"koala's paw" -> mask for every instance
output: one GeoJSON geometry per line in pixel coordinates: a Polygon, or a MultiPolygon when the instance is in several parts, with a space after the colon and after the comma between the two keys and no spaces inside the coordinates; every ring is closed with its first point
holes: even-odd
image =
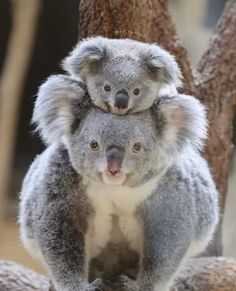
{"type": "Polygon", "coordinates": [[[119,275],[121,276],[117,276],[110,278],[109,277],[109,281],[112,286],[112,289],[110,290],[119,291],[140,291],[140,289],[136,281],[135,281],[124,275],[119,275]]]}
{"type": "Polygon", "coordinates": [[[105,287],[106,285],[105,279],[104,281],[102,278],[98,278],[92,282],[86,289],[85,291],[105,291],[106,289],[105,287]]]}

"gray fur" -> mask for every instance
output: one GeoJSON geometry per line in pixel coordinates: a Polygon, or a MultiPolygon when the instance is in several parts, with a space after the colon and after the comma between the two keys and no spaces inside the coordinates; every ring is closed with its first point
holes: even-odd
{"type": "Polygon", "coordinates": [[[72,52],[63,62],[64,69],[73,76],[80,79],[86,83],[88,87],[88,91],[95,105],[100,107],[105,110],[114,110],[115,95],[119,90],[124,89],[128,92],[129,98],[128,110],[132,112],[136,112],[144,110],[150,107],[155,99],[160,95],[162,89],[167,89],[171,92],[181,85],[181,72],[173,56],[156,44],[149,44],[129,39],[110,39],[103,37],[92,37],[79,42],[72,52]],[[104,84],[108,84],[112,87],[110,92],[104,92],[104,84]],[[141,92],[138,96],[133,95],[134,88],[139,88],[141,92]]]}
{"type": "Polygon", "coordinates": [[[46,82],[41,85],[38,94],[35,104],[32,121],[37,124],[36,131],[39,131],[43,140],[47,144],[51,144],[63,135],[68,133],[73,130],[73,126],[77,119],[83,118],[83,113],[86,108],[90,106],[90,99],[87,95],[86,91],[86,87],[82,82],[70,77],[62,75],[55,75],[48,78],[46,82]],[[72,111],[76,110],[76,114],[72,111]]]}
{"type": "Polygon", "coordinates": [[[172,151],[176,149],[177,150],[182,148],[183,144],[190,143],[193,148],[197,150],[201,150],[207,137],[207,126],[206,111],[204,106],[197,99],[187,95],[181,94],[172,97],[166,96],[156,100],[153,105],[151,109],[151,113],[153,117],[156,121],[157,126],[157,130],[160,134],[163,133],[163,142],[164,144],[168,143],[168,138],[173,138],[172,135],[176,137],[173,145],[172,151]],[[165,124],[170,126],[160,126],[160,122],[161,124],[164,116],[165,124]]]}
{"type": "Polygon", "coordinates": [[[51,120],[46,114],[51,114],[50,106],[44,107],[45,113],[38,112],[36,120],[39,124],[43,137],[53,136],[53,143],[34,161],[24,181],[21,193],[20,211],[21,237],[26,247],[34,253],[36,249],[43,257],[53,277],[57,291],[81,291],[106,290],[106,285],[112,285],[115,290],[152,291],[167,291],[186,258],[200,252],[206,247],[218,222],[218,196],[206,162],[198,152],[206,136],[206,120],[203,106],[192,96],[178,95],[172,98],[163,97],[148,111],[122,116],[104,112],[90,105],[83,109],[83,118],[77,119],[78,102],[72,106],[69,98],[62,105],[69,110],[71,118],[65,119],[65,128],[74,130],[60,130],[60,116],[56,115],[48,124],[54,123],[49,131],[42,126],[44,119],[51,120]],[[101,194],[98,189],[108,187],[101,177],[102,166],[106,158],[106,149],[112,146],[116,146],[124,151],[123,169],[128,173],[123,185],[115,186],[115,191],[129,189],[137,191],[151,181],[155,182],[155,186],[147,197],[138,204],[134,215],[143,234],[141,248],[135,253],[125,235],[121,235],[122,229],[117,226],[117,216],[112,217],[112,238],[91,262],[86,266],[86,237],[91,219],[96,215],[96,208],[88,194],[90,185],[94,183],[98,185],[96,196],[101,194]],[[89,146],[91,139],[96,140],[100,146],[98,151],[92,152],[89,146]],[[137,155],[132,152],[132,144],[140,142],[143,148],[137,155]],[[31,249],[32,241],[36,248],[31,249]],[[53,135],[53,128],[58,132],[53,135]]]}

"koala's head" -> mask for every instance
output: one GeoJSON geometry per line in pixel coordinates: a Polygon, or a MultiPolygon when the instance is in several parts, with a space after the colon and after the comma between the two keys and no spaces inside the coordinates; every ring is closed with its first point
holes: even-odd
{"type": "Polygon", "coordinates": [[[73,134],[67,137],[67,145],[74,168],[89,181],[95,181],[107,184],[118,185],[123,185],[134,186],[143,183],[157,175],[158,153],[158,140],[152,118],[150,112],[140,113],[132,115],[122,116],[105,112],[97,108],[92,108],[73,134]]]}
{"type": "Polygon", "coordinates": [[[193,97],[185,95],[178,95],[174,97],[162,97],[148,110],[138,113],[123,116],[105,112],[96,107],[93,107],[88,96],[84,92],[84,97],[77,98],[76,92],[83,91],[79,84],[73,83],[74,92],[66,96],[61,88],[55,88],[54,94],[48,97],[46,93],[50,82],[56,82],[57,78],[52,78],[40,89],[34,112],[34,121],[38,123],[38,128],[44,140],[52,143],[60,141],[64,142],[68,150],[72,164],[76,171],[86,179],[108,184],[118,185],[137,186],[160,174],[164,168],[169,166],[174,159],[188,146],[194,149],[200,149],[206,136],[206,121],[204,107],[193,97]]]}
{"type": "Polygon", "coordinates": [[[71,53],[64,61],[64,69],[74,76],[79,78],[87,84],[88,91],[95,105],[105,110],[120,114],[124,114],[129,111],[136,112],[150,108],[162,89],[171,88],[176,92],[176,88],[181,85],[181,73],[177,64],[173,56],[155,44],[148,44],[128,39],[110,39],[102,37],[95,37],[86,39],[79,43],[71,53]]]}

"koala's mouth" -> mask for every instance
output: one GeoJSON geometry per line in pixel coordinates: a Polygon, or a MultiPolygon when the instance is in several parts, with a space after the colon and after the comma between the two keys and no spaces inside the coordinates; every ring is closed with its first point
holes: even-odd
{"type": "Polygon", "coordinates": [[[113,113],[123,115],[127,113],[128,113],[129,109],[128,108],[126,109],[114,107],[111,107],[112,114],[113,113]]]}
{"type": "Polygon", "coordinates": [[[131,109],[129,108],[119,108],[112,105],[108,103],[106,103],[106,106],[109,108],[110,112],[121,115],[123,115],[127,113],[129,113],[127,112],[131,109]]]}
{"type": "Polygon", "coordinates": [[[110,185],[121,185],[125,182],[126,178],[126,174],[121,172],[119,172],[114,175],[113,175],[107,171],[104,171],[102,174],[102,179],[105,184],[110,185]]]}

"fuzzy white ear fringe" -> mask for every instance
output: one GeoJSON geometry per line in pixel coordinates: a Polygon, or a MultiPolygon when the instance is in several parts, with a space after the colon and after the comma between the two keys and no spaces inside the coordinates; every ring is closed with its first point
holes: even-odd
{"type": "Polygon", "coordinates": [[[36,129],[40,134],[43,140],[47,144],[51,144],[69,132],[73,121],[73,114],[71,108],[71,101],[76,98],[76,99],[81,98],[85,95],[85,91],[79,85],[78,81],[76,81],[72,78],[66,76],[61,75],[51,76],[39,89],[38,96],[36,100],[33,115],[32,121],[38,125],[36,129]]]}
{"type": "Polygon", "coordinates": [[[167,121],[166,140],[168,142],[174,142],[177,144],[177,148],[181,149],[184,144],[189,143],[196,150],[201,150],[207,137],[207,129],[208,125],[205,106],[198,100],[194,97],[182,94],[176,94],[178,95],[168,98],[163,97],[163,102],[161,99],[159,104],[161,112],[165,116],[167,121]]]}

